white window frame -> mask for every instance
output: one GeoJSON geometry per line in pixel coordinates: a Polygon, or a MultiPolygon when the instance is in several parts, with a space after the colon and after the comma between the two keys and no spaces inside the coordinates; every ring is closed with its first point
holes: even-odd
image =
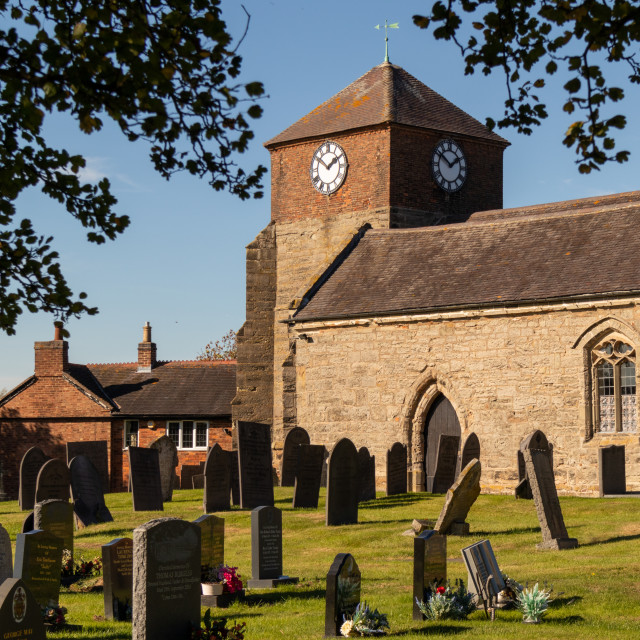
{"type": "Polygon", "coordinates": [[[206,451],[208,447],[209,437],[209,429],[210,425],[208,421],[204,420],[167,420],[166,435],[170,437],[170,427],[173,425],[178,425],[179,432],[178,439],[179,441],[176,445],[178,450],[189,450],[206,451]],[[206,425],[206,442],[204,446],[195,446],[198,425],[206,425]],[[183,440],[185,425],[191,425],[192,442],[194,446],[183,446],[183,440]]]}
{"type": "Polygon", "coordinates": [[[140,424],[139,420],[124,420],[124,448],[131,446],[139,446],[139,432],[140,424]],[[135,443],[130,443],[130,438],[133,434],[135,433],[135,439],[135,443]],[[134,433],[131,429],[134,424],[135,426],[135,431],[134,433]]]}

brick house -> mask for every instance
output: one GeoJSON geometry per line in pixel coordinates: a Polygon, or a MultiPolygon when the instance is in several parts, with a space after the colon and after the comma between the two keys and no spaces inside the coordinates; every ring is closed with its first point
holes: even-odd
{"type": "Polygon", "coordinates": [[[17,497],[19,482],[19,466],[23,455],[31,447],[37,445],[50,457],[66,458],[66,441],[103,440],[108,442],[111,491],[125,491],[128,483],[128,462],[125,448],[130,444],[147,446],[166,432],[178,446],[178,474],[182,464],[197,464],[204,461],[208,447],[218,442],[223,448],[231,448],[231,401],[235,393],[236,361],[157,361],[156,346],[151,340],[151,328],[147,322],[138,351],[138,362],[111,364],[72,364],[68,358],[69,347],[58,326],[53,341],[35,342],[35,373],[0,399],[0,424],[1,458],[6,492],[13,498],[17,497]]]}

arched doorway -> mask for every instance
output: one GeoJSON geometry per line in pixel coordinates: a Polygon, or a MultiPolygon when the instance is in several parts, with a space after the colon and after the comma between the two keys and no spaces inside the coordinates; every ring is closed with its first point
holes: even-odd
{"type": "Polygon", "coordinates": [[[455,480],[461,433],[460,423],[451,402],[443,395],[439,394],[432,403],[425,420],[424,433],[424,464],[425,486],[427,492],[445,493],[455,480]]]}

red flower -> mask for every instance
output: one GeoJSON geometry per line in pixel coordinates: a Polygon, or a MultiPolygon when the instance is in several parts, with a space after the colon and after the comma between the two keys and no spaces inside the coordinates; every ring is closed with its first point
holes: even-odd
{"type": "Polygon", "coordinates": [[[436,592],[441,595],[445,594],[446,588],[442,586],[438,587],[437,586],[436,592]]]}

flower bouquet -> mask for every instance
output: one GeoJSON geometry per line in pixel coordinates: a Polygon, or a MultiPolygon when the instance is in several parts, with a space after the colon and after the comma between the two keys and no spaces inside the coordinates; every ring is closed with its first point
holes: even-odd
{"type": "Polygon", "coordinates": [[[220,594],[224,593],[231,594],[241,592],[243,588],[243,584],[241,577],[238,573],[238,568],[227,565],[219,565],[215,567],[211,567],[208,565],[203,565],[201,569],[201,583],[204,585],[219,585],[220,589],[214,589],[220,594]]]}
{"type": "Polygon", "coordinates": [[[427,591],[425,601],[419,601],[416,597],[416,602],[420,610],[426,619],[431,621],[440,620],[461,620],[466,619],[469,614],[476,610],[474,602],[474,595],[468,593],[462,580],[457,580],[453,589],[448,581],[446,586],[439,586],[434,582],[427,591]]]}
{"type": "Polygon", "coordinates": [[[371,636],[378,635],[384,635],[389,628],[386,614],[379,613],[377,609],[373,610],[364,602],[358,604],[352,617],[344,622],[340,629],[341,635],[345,637],[371,636]]]}

